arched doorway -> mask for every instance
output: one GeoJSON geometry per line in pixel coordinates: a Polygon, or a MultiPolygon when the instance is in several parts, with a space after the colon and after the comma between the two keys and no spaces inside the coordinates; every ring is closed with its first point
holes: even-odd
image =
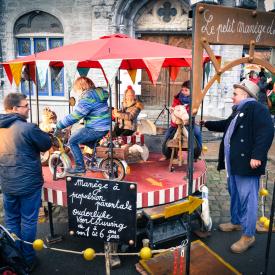
{"type": "MultiPolygon", "coordinates": [[[[192,43],[191,32],[190,28],[192,23],[188,17],[189,1],[177,0],[145,1],[137,1],[132,0],[128,1],[120,1],[115,8],[116,12],[114,22],[117,31],[126,33],[140,39],[191,49],[192,43]]],[[[169,88],[169,70],[165,69],[162,69],[158,80],[156,86],[152,85],[145,71],[141,79],[141,98],[147,108],[152,109],[158,109],[162,106],[171,104],[173,97],[180,89],[181,83],[190,78],[190,72],[189,68],[182,68],[179,73],[175,82],[171,82],[169,88]]]]}

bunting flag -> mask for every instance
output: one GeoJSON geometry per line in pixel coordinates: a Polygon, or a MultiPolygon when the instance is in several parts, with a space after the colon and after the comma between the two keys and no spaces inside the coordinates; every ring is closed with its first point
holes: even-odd
{"type": "Polygon", "coordinates": [[[37,76],[37,81],[38,79],[40,83],[40,87],[43,87],[45,85],[46,81],[47,73],[49,62],[48,60],[38,60],[37,62],[36,60],[37,76]]]}
{"type": "Polygon", "coordinates": [[[131,70],[127,70],[129,75],[131,79],[133,84],[135,84],[137,72],[137,69],[133,69],[131,70]]]}
{"type": "Polygon", "coordinates": [[[120,66],[122,61],[122,59],[110,59],[108,60],[99,60],[100,65],[101,64],[103,72],[105,76],[107,81],[108,81],[110,85],[112,85],[115,79],[115,77],[120,66]]]}
{"type": "Polygon", "coordinates": [[[3,66],[5,70],[6,74],[11,85],[12,85],[13,79],[13,77],[10,66],[9,64],[3,64],[3,66]]]}
{"type": "Polygon", "coordinates": [[[180,70],[180,67],[170,67],[170,79],[174,82],[176,79],[180,70]]]}
{"type": "Polygon", "coordinates": [[[155,85],[156,85],[157,80],[159,76],[160,70],[161,72],[162,65],[165,59],[166,58],[144,58],[143,61],[145,64],[147,68],[147,72],[150,79],[154,86],[155,85]]]}
{"type": "Polygon", "coordinates": [[[89,72],[90,68],[77,68],[78,72],[80,76],[85,76],[86,78],[89,72]]]}
{"type": "Polygon", "coordinates": [[[77,69],[78,61],[63,61],[65,70],[66,72],[67,80],[69,84],[69,86],[73,86],[72,85],[74,81],[77,69]]]}
{"type": "Polygon", "coordinates": [[[21,81],[21,75],[22,71],[23,63],[10,63],[10,67],[13,77],[14,80],[17,87],[18,87],[21,81]]]}

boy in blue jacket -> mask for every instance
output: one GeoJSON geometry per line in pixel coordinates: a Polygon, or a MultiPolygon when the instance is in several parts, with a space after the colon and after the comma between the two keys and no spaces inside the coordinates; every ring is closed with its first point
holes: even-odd
{"type": "Polygon", "coordinates": [[[82,119],[84,120],[84,128],[79,129],[70,136],[69,143],[75,162],[75,168],[69,169],[66,171],[70,174],[74,174],[85,173],[85,166],[82,153],[79,144],[90,144],[101,138],[107,134],[110,128],[111,121],[108,106],[108,92],[100,88],[95,88],[94,84],[91,79],[84,77],[79,77],[74,83],[74,91],[79,94],[79,101],[73,112],[65,117],[57,123],[55,135],[62,129],[69,127],[82,119]]]}

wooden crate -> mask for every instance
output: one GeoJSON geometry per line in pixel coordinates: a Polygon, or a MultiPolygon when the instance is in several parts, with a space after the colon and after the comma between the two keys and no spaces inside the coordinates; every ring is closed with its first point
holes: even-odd
{"type": "MultiPolygon", "coordinates": [[[[129,145],[124,145],[119,148],[113,148],[113,157],[115,158],[124,160],[127,159],[127,158],[129,154],[129,145]]],[[[101,158],[105,158],[108,157],[108,152],[109,148],[108,147],[104,147],[100,146],[98,147],[96,147],[96,153],[97,157],[101,158]]]]}

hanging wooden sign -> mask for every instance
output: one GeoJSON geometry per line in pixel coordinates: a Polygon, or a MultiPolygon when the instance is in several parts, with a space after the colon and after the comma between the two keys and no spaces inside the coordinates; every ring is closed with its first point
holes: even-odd
{"type": "Polygon", "coordinates": [[[208,43],[213,44],[224,44],[245,45],[249,45],[251,40],[255,41],[256,45],[267,46],[275,46],[275,13],[269,12],[259,12],[259,11],[236,8],[225,7],[213,5],[201,5],[196,11],[196,32],[200,32],[203,37],[207,39],[208,43]]]}
{"type": "Polygon", "coordinates": [[[275,75],[275,68],[269,63],[254,56],[254,50],[256,46],[264,46],[275,47],[275,13],[269,12],[261,12],[254,10],[250,10],[238,8],[233,8],[216,5],[203,4],[201,3],[196,5],[193,12],[194,16],[193,21],[193,35],[194,37],[192,66],[193,70],[192,75],[192,113],[196,114],[203,99],[208,90],[216,80],[219,81],[221,74],[235,66],[245,63],[250,63],[257,64],[264,67],[275,75]],[[222,65],[216,57],[210,46],[212,44],[225,45],[249,45],[249,56],[240,58],[232,61],[227,64],[222,65]],[[202,67],[204,49],[210,58],[215,69],[216,73],[209,81],[203,89],[202,86],[203,71],[202,67]]]}

